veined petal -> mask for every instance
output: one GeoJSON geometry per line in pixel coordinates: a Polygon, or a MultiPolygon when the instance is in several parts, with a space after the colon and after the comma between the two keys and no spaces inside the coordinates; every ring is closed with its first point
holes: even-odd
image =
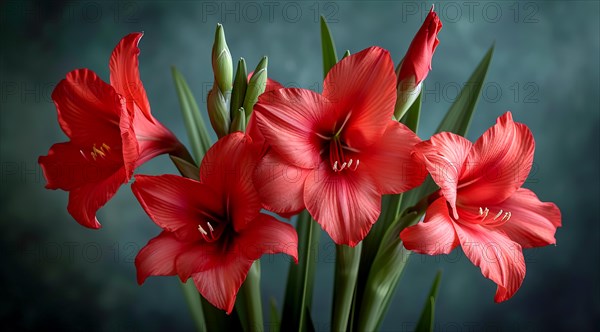
{"type": "Polygon", "coordinates": [[[497,124],[486,131],[474,144],[466,160],[467,166],[464,174],[461,178],[461,185],[459,192],[461,202],[467,205],[485,206],[498,204],[508,198],[524,183],[531,169],[535,145],[533,137],[528,127],[523,124],[513,122],[511,113],[507,112],[497,120],[497,124]]]}
{"type": "Polygon", "coordinates": [[[497,284],[497,288],[495,298],[495,302],[502,302],[512,297],[520,287],[525,276],[526,271],[524,259],[521,246],[517,243],[512,241],[505,233],[499,230],[493,230],[481,225],[466,223],[453,223],[465,255],[470,259],[472,263],[480,268],[483,275],[497,284]]]}
{"type": "Polygon", "coordinates": [[[175,268],[182,282],[185,282],[193,274],[215,268],[223,264],[221,262],[227,258],[226,254],[221,247],[221,243],[217,242],[212,243],[196,243],[178,256],[175,262],[175,268]]]}
{"type": "Polygon", "coordinates": [[[212,269],[197,273],[192,275],[195,284],[200,293],[214,306],[225,311],[230,314],[234,307],[236,296],[240,287],[245,279],[251,266],[253,261],[239,258],[226,260],[221,265],[217,266],[212,269]]]}
{"type": "Polygon", "coordinates": [[[445,198],[437,198],[427,209],[424,221],[412,226],[406,228],[399,234],[405,248],[418,253],[432,255],[445,254],[449,254],[459,243],[458,237],[453,226],[453,221],[450,217],[445,198]]]}
{"type": "Polygon", "coordinates": [[[151,116],[150,107],[145,90],[140,78],[138,57],[140,52],[138,45],[143,33],[132,33],[124,37],[117,45],[113,51],[111,56],[109,65],[110,69],[110,81],[115,90],[127,100],[127,106],[133,114],[136,107],[140,109],[142,113],[148,120],[153,121],[151,116]]]}
{"type": "Polygon", "coordinates": [[[78,144],[85,145],[102,144],[102,140],[120,138],[119,126],[121,113],[125,107],[125,101],[115,92],[114,88],[101,80],[94,72],[87,69],[78,69],[67,74],[66,79],[61,80],[53,91],[52,98],[57,109],[59,123],[66,135],[78,144]]]}
{"type": "Polygon", "coordinates": [[[100,228],[100,224],[96,218],[96,214],[98,209],[106,204],[115,194],[121,185],[128,182],[129,179],[123,166],[109,176],[98,181],[89,183],[71,190],[69,194],[69,201],[67,209],[77,222],[86,227],[95,229],[100,228]]]}
{"type": "Polygon", "coordinates": [[[293,257],[296,263],[298,262],[298,237],[295,229],[289,224],[277,220],[271,216],[261,213],[254,220],[250,222],[247,228],[243,230],[235,240],[235,245],[239,248],[241,256],[250,260],[257,260],[264,254],[272,254],[283,253],[293,257]]]}
{"type": "Polygon", "coordinates": [[[260,162],[254,173],[254,184],[265,209],[281,214],[290,215],[297,214],[305,208],[303,197],[305,179],[312,171],[291,165],[275,152],[271,148],[260,162]]]}
{"type": "Polygon", "coordinates": [[[348,145],[358,149],[369,146],[378,141],[386,129],[386,125],[393,115],[396,98],[396,78],[393,62],[388,51],[378,47],[371,47],[362,51],[344,58],[331,68],[324,81],[323,96],[328,100],[336,114],[338,121],[342,122],[349,116],[343,139],[348,145]]]}
{"type": "Polygon", "coordinates": [[[524,188],[520,188],[510,197],[495,208],[495,210],[502,209],[503,211],[510,212],[510,219],[498,228],[505,232],[512,240],[518,243],[524,248],[532,248],[556,243],[555,235],[557,227],[561,227],[561,214],[559,209],[554,203],[546,202],[541,202],[533,192],[524,188]]]}
{"type": "Polygon", "coordinates": [[[240,132],[236,132],[223,137],[208,150],[200,166],[200,173],[201,181],[209,186],[216,192],[223,192],[226,199],[224,203],[228,208],[228,213],[236,231],[243,229],[247,223],[257,216],[262,206],[257,192],[252,181],[252,176],[258,161],[258,147],[252,143],[252,138],[240,132]]]}
{"type": "Polygon", "coordinates": [[[187,251],[193,245],[180,242],[172,233],[164,231],[156,237],[150,240],[147,245],[142,248],[135,258],[135,264],[137,272],[137,282],[141,285],[148,276],[168,276],[176,274],[175,263],[177,256],[187,251]]]}
{"type": "Polygon", "coordinates": [[[361,241],[367,234],[372,226],[376,221],[381,211],[381,195],[375,183],[367,172],[355,173],[344,172],[334,173],[327,162],[323,162],[320,167],[312,171],[306,178],[304,190],[304,198],[307,209],[313,217],[331,237],[336,244],[345,244],[353,247],[361,241]]]}
{"type": "Polygon", "coordinates": [[[284,88],[267,93],[263,93],[254,107],[253,115],[262,134],[269,145],[279,154],[290,163],[296,166],[306,168],[316,168],[320,161],[320,150],[319,139],[316,133],[322,127],[332,127],[337,119],[335,114],[329,112],[328,107],[329,102],[320,95],[308,90],[291,88],[284,88]]]}
{"type": "Polygon", "coordinates": [[[404,125],[396,121],[391,120],[387,120],[388,124],[387,128],[380,141],[369,148],[367,153],[361,154],[360,164],[359,168],[364,168],[368,169],[371,176],[377,184],[381,194],[393,194],[405,192],[421,184],[424,180],[427,174],[422,163],[411,156],[411,152],[416,144],[421,142],[417,135],[404,125]]]}
{"type": "Polygon", "coordinates": [[[429,173],[441,189],[442,193],[452,208],[453,212],[454,218],[458,219],[456,208],[457,188],[463,169],[465,161],[473,144],[466,139],[458,135],[447,132],[442,132],[431,137],[431,139],[415,146],[415,156],[423,161],[429,173]]]}
{"type": "Polygon", "coordinates": [[[170,232],[174,232],[179,240],[189,242],[201,240],[201,235],[198,229],[199,222],[205,220],[219,220],[225,216],[224,205],[224,198],[208,186],[197,181],[174,175],[149,176],[143,175],[135,175],[135,181],[132,185],[132,191],[146,212],[157,225],[170,232]]]}

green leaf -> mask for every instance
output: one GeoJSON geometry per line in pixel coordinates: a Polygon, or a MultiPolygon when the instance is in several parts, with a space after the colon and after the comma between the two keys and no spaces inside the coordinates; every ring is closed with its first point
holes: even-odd
{"type": "Polygon", "coordinates": [[[205,318],[207,329],[204,331],[241,331],[243,330],[239,316],[237,310],[235,310],[229,315],[224,311],[215,307],[211,304],[203,297],[201,297],[201,300],[205,318]]]}
{"type": "Polygon", "coordinates": [[[374,331],[378,329],[384,318],[400,278],[408,261],[410,252],[404,248],[400,240],[398,230],[402,225],[413,222],[419,219],[422,214],[412,212],[394,221],[383,236],[385,242],[380,246],[369,271],[362,299],[359,307],[357,307],[358,313],[358,321],[354,323],[356,331],[374,331]]]}
{"type": "Polygon", "coordinates": [[[329,71],[338,61],[337,55],[334,42],[325,18],[322,16],[320,17],[321,39],[323,58],[323,62],[324,78],[329,71]]]}
{"type": "Polygon", "coordinates": [[[359,265],[361,256],[362,242],[353,248],[345,245],[336,245],[336,257],[335,266],[334,289],[332,315],[332,331],[346,331],[349,321],[349,317],[355,292],[359,265]]]}
{"type": "Polygon", "coordinates": [[[182,287],[186,301],[192,315],[194,322],[197,331],[202,332],[207,330],[206,324],[202,307],[200,296],[194,283],[190,278],[186,283],[180,283],[182,287]]]}
{"type": "Polygon", "coordinates": [[[173,66],[171,70],[180,104],[183,117],[186,129],[192,148],[192,152],[197,163],[199,164],[202,158],[211,145],[211,141],[208,134],[208,131],[200,113],[197,103],[187,83],[181,73],[173,66]]]}
{"type": "Polygon", "coordinates": [[[239,108],[243,106],[245,96],[248,83],[247,72],[246,64],[244,58],[241,58],[238,63],[232,91],[230,109],[232,117],[234,121],[235,113],[239,108]]]}
{"type": "Polygon", "coordinates": [[[281,330],[284,331],[306,331],[310,325],[309,314],[312,302],[313,286],[316,265],[316,251],[321,233],[320,228],[310,216],[310,215],[305,209],[298,217],[296,228],[298,235],[298,264],[291,262],[287,282],[283,312],[281,330]]]}
{"type": "Polygon", "coordinates": [[[416,328],[415,327],[415,332],[432,332],[434,327],[434,323],[435,303],[437,296],[441,279],[442,273],[441,271],[438,271],[435,278],[433,283],[426,303],[424,307],[420,318],[416,328]]]}
{"type": "Polygon", "coordinates": [[[480,95],[494,50],[494,45],[488,51],[471,76],[435,132],[444,132],[442,131],[452,132],[464,136],[467,132],[480,95]]]}
{"type": "MultiPolygon", "coordinates": [[[[437,129],[436,133],[445,131],[464,136],[466,135],[477,104],[478,98],[481,94],[481,90],[493,55],[494,47],[493,45],[487,52],[477,67],[468,80],[465,86],[461,91],[437,129]]],[[[432,193],[438,188],[429,175],[420,187],[416,188],[405,194],[405,199],[402,206],[403,209],[412,206],[424,197],[432,193]]]]}
{"type": "Polygon", "coordinates": [[[272,297],[270,299],[270,321],[268,324],[268,331],[275,332],[279,332],[280,330],[281,319],[277,306],[276,300],[272,297]]]}
{"type": "Polygon", "coordinates": [[[262,313],[262,304],[260,290],[260,261],[258,260],[253,263],[250,269],[245,280],[238,293],[235,305],[243,327],[245,332],[259,332],[264,330],[264,327],[262,313]]]}

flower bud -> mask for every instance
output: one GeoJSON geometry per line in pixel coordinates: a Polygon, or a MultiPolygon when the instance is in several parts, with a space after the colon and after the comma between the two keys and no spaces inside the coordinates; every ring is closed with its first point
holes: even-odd
{"type": "Polygon", "coordinates": [[[394,117],[399,120],[409,108],[416,99],[421,89],[421,84],[431,69],[431,61],[435,50],[439,42],[437,35],[442,28],[442,24],[432,6],[431,10],[424,22],[412,41],[406,54],[403,60],[399,66],[397,86],[398,96],[395,109],[394,117]]]}
{"type": "Polygon", "coordinates": [[[244,100],[243,106],[246,111],[248,118],[252,112],[253,108],[259,97],[265,90],[267,82],[267,73],[268,59],[265,55],[261,60],[254,71],[249,81],[244,100]]]}
{"type": "Polygon", "coordinates": [[[229,105],[227,100],[223,94],[215,83],[209,93],[207,99],[207,107],[210,121],[213,128],[219,138],[220,138],[228,134],[231,121],[230,118],[229,105]]]}
{"type": "Polygon", "coordinates": [[[233,89],[231,97],[231,105],[230,107],[232,119],[236,116],[236,111],[240,109],[243,105],[244,100],[248,83],[247,80],[247,70],[245,61],[242,57],[238,63],[237,69],[233,86],[233,89]]]}
{"type": "Polygon", "coordinates": [[[230,129],[230,133],[232,133],[238,131],[245,132],[246,128],[246,113],[243,107],[240,107],[237,111],[233,111],[233,118],[230,129]]]}
{"type": "Polygon", "coordinates": [[[223,94],[226,95],[232,91],[232,81],[233,71],[232,58],[226,42],[224,30],[221,24],[217,24],[217,27],[212,52],[212,64],[215,81],[223,94]]]}

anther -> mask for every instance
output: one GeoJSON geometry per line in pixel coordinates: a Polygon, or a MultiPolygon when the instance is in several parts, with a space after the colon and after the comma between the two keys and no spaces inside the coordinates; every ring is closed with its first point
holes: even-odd
{"type": "Polygon", "coordinates": [[[333,168],[334,172],[337,172],[338,170],[337,165],[338,167],[338,161],[335,161],[334,166],[333,164],[333,168]]]}
{"type": "Polygon", "coordinates": [[[202,234],[206,236],[208,233],[203,229],[201,225],[198,225],[198,229],[201,233],[202,234]]]}
{"type": "Polygon", "coordinates": [[[353,170],[354,170],[355,172],[358,167],[360,162],[361,161],[357,159],[356,162],[355,166],[353,170]]]}
{"type": "Polygon", "coordinates": [[[214,229],[210,223],[211,222],[207,222],[208,227],[212,233],[214,230],[214,229]]]}
{"type": "Polygon", "coordinates": [[[352,164],[353,162],[353,159],[350,159],[347,165],[347,166],[349,169],[352,164]]]}
{"type": "Polygon", "coordinates": [[[479,216],[483,215],[483,210],[480,206],[479,209],[479,216]]]}
{"type": "Polygon", "coordinates": [[[341,167],[339,171],[345,170],[343,169],[347,166],[347,162],[344,162],[341,167]]]}
{"type": "Polygon", "coordinates": [[[495,219],[499,218],[500,214],[501,216],[503,212],[502,208],[493,219],[493,220],[497,220],[495,219]]]}
{"type": "Polygon", "coordinates": [[[488,215],[489,211],[490,210],[486,207],[483,212],[482,221],[486,219],[488,215]]]}

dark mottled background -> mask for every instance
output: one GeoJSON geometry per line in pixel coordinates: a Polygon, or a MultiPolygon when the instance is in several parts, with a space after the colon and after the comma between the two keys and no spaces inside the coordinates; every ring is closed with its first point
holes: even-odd
{"type": "MultiPolygon", "coordinates": [[[[331,2],[322,1],[284,2],[99,1],[37,2],[2,1],[0,7],[1,48],[0,133],[1,170],[0,237],[0,328],[26,330],[56,328],[75,330],[188,330],[194,328],[175,278],[151,278],[141,287],[136,284],[133,259],[139,248],[160,231],[137,205],[127,185],[97,215],[105,227],[97,232],[79,227],[66,212],[67,193],[47,191],[36,158],[46,152],[52,143],[64,140],[50,96],[53,86],[72,68],[89,67],[108,80],[108,56],[121,37],[132,31],[146,31],[141,46],[141,73],[155,116],[185,140],[185,134],[169,68],[175,64],[186,76],[199,99],[203,101],[212,80],[210,53],[216,22],[223,22],[233,58],[244,56],[252,68],[263,54],[270,56],[269,75],[287,85],[319,89],[322,74],[317,13],[322,13],[329,19],[339,53],[347,49],[354,52],[375,44],[390,50],[396,62],[400,60],[432,3],[388,1],[362,3],[357,1],[331,2]]],[[[495,331],[598,330],[600,313],[599,262],[599,4],[595,1],[499,2],[435,2],[444,26],[426,85],[421,136],[427,139],[488,47],[495,42],[496,50],[469,137],[474,140],[506,110],[512,110],[516,119],[529,125],[537,140],[535,167],[526,186],[537,192],[541,199],[556,202],[563,212],[563,226],[557,233],[558,245],[526,251],[527,275],[521,289],[510,301],[498,305],[493,302],[495,287],[458,250],[449,256],[431,257],[413,255],[383,326],[384,331],[405,331],[414,325],[436,269],[445,270],[437,308],[436,331],[495,331]]],[[[334,248],[325,233],[318,252],[319,263],[312,315],[320,332],[328,329],[332,290],[334,248]]],[[[272,296],[281,304],[288,264],[285,256],[264,257],[262,287],[265,299],[272,296]]],[[[154,174],[175,171],[165,156],[146,164],[139,172],[154,174]]]]}

